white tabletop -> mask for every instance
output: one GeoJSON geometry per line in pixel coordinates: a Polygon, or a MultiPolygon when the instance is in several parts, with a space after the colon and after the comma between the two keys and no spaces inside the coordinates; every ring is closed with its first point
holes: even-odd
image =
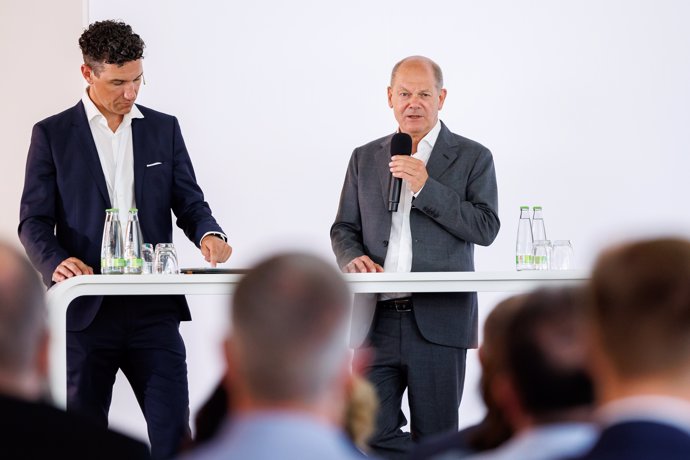
{"type": "MultiPolygon", "coordinates": [[[[48,290],[47,295],[51,333],[50,379],[51,389],[55,403],[63,408],[66,403],[66,313],[69,303],[77,297],[87,295],[154,295],[167,294],[196,295],[230,295],[243,275],[239,274],[182,274],[178,275],[99,275],[77,276],[56,284],[48,290]]],[[[576,284],[586,280],[590,274],[579,270],[561,271],[450,272],[376,273],[344,274],[352,293],[419,292],[505,292],[530,290],[539,286],[576,284]]]]}

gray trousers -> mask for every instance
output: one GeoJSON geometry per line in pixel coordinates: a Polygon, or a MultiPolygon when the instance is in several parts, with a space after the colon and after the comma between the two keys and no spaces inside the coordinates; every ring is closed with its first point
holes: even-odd
{"type": "Polygon", "coordinates": [[[466,349],[443,346],[429,342],[421,336],[414,317],[414,311],[400,312],[382,309],[378,306],[364,353],[369,354],[370,364],[366,369],[366,376],[375,387],[380,401],[380,408],[375,432],[369,442],[375,455],[387,459],[405,459],[413,443],[429,435],[458,429],[458,411],[463,391],[465,375],[466,349]],[[408,423],[401,408],[403,393],[407,388],[410,411],[410,433],[400,429],[408,423]]]}

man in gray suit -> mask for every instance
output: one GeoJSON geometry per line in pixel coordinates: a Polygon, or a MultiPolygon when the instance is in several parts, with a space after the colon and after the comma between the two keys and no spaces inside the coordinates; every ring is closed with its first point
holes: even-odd
{"type": "MultiPolygon", "coordinates": [[[[497,213],[497,189],[492,154],[484,146],[451,132],[437,117],[446,97],[441,68],[427,57],[413,56],[402,60],[393,68],[388,94],[389,106],[393,109],[400,131],[412,137],[412,155],[398,155],[390,150],[392,134],[355,149],[350,160],[335,221],[331,229],[332,246],[339,265],[346,272],[474,271],[474,244],[490,245],[496,237],[500,224],[497,213]],[[387,211],[390,176],[403,179],[399,208],[395,213],[387,211]]],[[[464,385],[466,350],[477,346],[477,293],[396,293],[357,297],[352,325],[352,345],[358,347],[364,343],[373,350],[367,376],[376,387],[381,404],[377,428],[370,442],[376,453],[386,458],[404,458],[411,443],[431,434],[458,428],[458,410],[464,385]],[[408,392],[411,421],[410,434],[400,430],[407,422],[401,409],[402,397],[406,388],[408,392]]]]}

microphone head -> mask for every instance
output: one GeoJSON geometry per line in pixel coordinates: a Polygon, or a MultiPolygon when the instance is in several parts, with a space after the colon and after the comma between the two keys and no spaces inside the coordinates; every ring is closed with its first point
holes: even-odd
{"type": "Polygon", "coordinates": [[[399,132],[394,134],[391,141],[390,152],[390,156],[397,155],[410,155],[412,148],[412,139],[410,135],[406,133],[399,132]]]}

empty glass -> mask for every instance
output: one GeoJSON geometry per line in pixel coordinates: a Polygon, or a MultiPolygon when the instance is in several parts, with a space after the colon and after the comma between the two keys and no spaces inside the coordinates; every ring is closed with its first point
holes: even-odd
{"type": "Polygon", "coordinates": [[[171,243],[158,243],[155,248],[154,261],[154,272],[158,274],[179,274],[179,269],[176,251],[174,245],[171,243]]]}
{"type": "Polygon", "coordinates": [[[548,240],[537,240],[533,242],[534,270],[548,270],[550,266],[551,246],[551,242],[548,240]]]}
{"type": "Polygon", "coordinates": [[[551,254],[551,261],[550,268],[553,270],[568,270],[572,268],[574,253],[570,240],[557,240],[553,242],[551,254]]]}
{"type": "Polygon", "coordinates": [[[154,251],[152,243],[143,243],[141,246],[142,270],[142,274],[150,274],[154,273],[153,269],[154,259],[154,251]]]}

